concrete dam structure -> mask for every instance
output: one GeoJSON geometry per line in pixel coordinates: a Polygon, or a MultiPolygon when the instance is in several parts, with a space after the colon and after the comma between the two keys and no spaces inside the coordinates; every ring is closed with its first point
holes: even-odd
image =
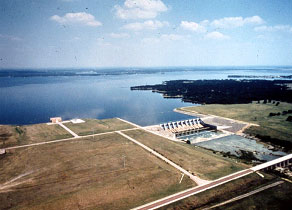
{"type": "Polygon", "coordinates": [[[217,128],[216,126],[204,123],[200,118],[196,118],[194,119],[184,120],[182,121],[170,122],[162,124],[160,124],[160,126],[163,130],[171,132],[174,136],[174,137],[178,137],[183,135],[187,135],[204,130],[216,130],[217,128]]]}

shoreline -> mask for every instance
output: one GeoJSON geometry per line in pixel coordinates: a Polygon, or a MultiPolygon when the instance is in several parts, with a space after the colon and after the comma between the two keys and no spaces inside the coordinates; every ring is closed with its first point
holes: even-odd
{"type": "MultiPolygon", "coordinates": [[[[204,118],[213,117],[215,118],[229,120],[238,123],[242,123],[246,125],[236,132],[233,133],[233,134],[244,137],[244,138],[251,139],[257,141],[257,142],[267,146],[270,149],[275,151],[278,150],[289,153],[291,150],[291,148],[290,147],[286,147],[282,145],[278,144],[276,144],[273,142],[269,141],[265,141],[265,140],[259,137],[255,136],[260,134],[253,135],[245,132],[245,131],[254,126],[256,127],[260,127],[260,125],[253,123],[237,120],[230,118],[223,117],[211,114],[204,114],[191,110],[184,110],[184,108],[193,107],[191,106],[187,106],[189,107],[185,107],[175,108],[173,111],[191,116],[200,117],[204,120],[204,118]]],[[[288,145],[289,143],[289,141],[285,141],[287,142],[288,145]]],[[[284,140],[279,140],[278,138],[278,141],[282,141],[284,140]]]]}
{"type": "Polygon", "coordinates": [[[150,91],[161,94],[165,98],[181,98],[182,101],[200,104],[244,104],[262,100],[278,102],[283,102],[292,103],[292,90],[288,87],[292,84],[292,80],[267,80],[253,79],[255,80],[247,79],[225,79],[221,80],[217,79],[199,80],[169,80],[159,84],[149,85],[132,86],[131,91],[150,91]]]}
{"type": "MultiPolygon", "coordinates": [[[[218,119],[222,119],[226,120],[231,121],[242,124],[246,124],[243,128],[239,130],[235,133],[233,133],[239,135],[244,132],[243,131],[252,126],[259,126],[258,124],[252,123],[247,122],[233,119],[219,116],[210,114],[204,114],[194,111],[186,111],[182,109],[186,107],[179,107],[181,108],[176,108],[172,111],[179,113],[192,116],[199,117],[203,120],[208,118],[209,117],[213,117],[218,119]]],[[[222,130],[224,130],[223,128],[222,130]]]]}

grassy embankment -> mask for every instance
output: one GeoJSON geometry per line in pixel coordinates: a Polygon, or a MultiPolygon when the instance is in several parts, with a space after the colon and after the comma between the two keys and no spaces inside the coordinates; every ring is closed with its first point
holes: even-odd
{"type": "MultiPolygon", "coordinates": [[[[8,150],[6,155],[0,158],[1,173],[0,180],[0,209],[10,208],[49,209],[73,209],[84,208],[89,209],[93,208],[108,209],[128,209],[149,202],[185,189],[195,185],[189,178],[185,177],[180,185],[179,181],[182,174],[178,171],[121,136],[117,134],[108,134],[83,139],[12,150],[8,150]]],[[[244,165],[238,164],[227,158],[223,158],[203,149],[184,144],[176,143],[141,130],[125,131],[125,133],[152,148],[193,173],[207,179],[215,179],[239,170],[244,169],[244,165]]],[[[91,126],[96,126],[93,133],[131,128],[131,126],[116,119],[103,122],[92,120],[85,124],[75,124],[71,129],[80,134],[87,132],[92,133],[91,126]]],[[[46,124],[32,126],[38,126],[29,133],[26,129],[22,134],[16,133],[15,127],[8,127],[13,134],[10,138],[16,135],[30,136],[37,141],[51,140],[63,134],[63,130],[58,131],[61,127],[52,126],[50,131],[46,124]],[[57,135],[54,130],[58,130],[57,135]]]]}
{"type": "MultiPolygon", "coordinates": [[[[74,137],[60,126],[55,124],[53,125],[48,125],[44,123],[41,124],[28,125],[20,126],[0,125],[0,148],[4,148],[6,147],[36,143],[55,140],[69,138],[74,137]]],[[[85,119],[85,123],[76,124],[70,123],[63,124],[68,127],[81,136],[86,135],[119,130],[133,128],[133,126],[118,119],[115,118],[111,119],[100,120],[94,119],[85,119]]]]}
{"type": "MultiPolygon", "coordinates": [[[[265,178],[262,178],[254,173],[249,175],[235,180],[198,194],[187,198],[169,205],[160,209],[167,210],[174,210],[181,209],[179,210],[190,209],[204,209],[215,205],[233,198],[243,194],[247,193],[280,180],[279,178],[268,174],[264,174],[265,178]]],[[[285,207],[290,206],[292,196],[292,184],[287,182],[259,193],[243,199],[214,209],[286,209],[280,207],[285,207]]]]}
{"type": "Polygon", "coordinates": [[[113,131],[126,129],[133,128],[135,128],[133,126],[116,118],[111,118],[113,119],[96,120],[98,119],[85,119],[85,123],[75,124],[71,123],[66,123],[65,126],[72,130],[74,132],[81,136],[87,135],[113,131]]]}
{"type": "Polygon", "coordinates": [[[180,172],[126,139],[118,134],[108,134],[77,140],[37,146],[12,150],[8,150],[6,155],[2,156],[0,159],[1,174],[0,179],[0,209],[6,209],[10,208],[19,209],[129,209],[174,193],[194,186],[193,182],[186,176],[179,185],[181,176],[180,172]]]}
{"type": "Polygon", "coordinates": [[[54,140],[68,138],[72,137],[72,135],[68,133],[68,132],[58,125],[36,124],[32,125],[19,126],[1,125],[0,128],[0,148],[3,148],[13,146],[22,145],[41,142],[54,140]]]}
{"type": "Polygon", "coordinates": [[[292,149],[292,123],[287,121],[286,120],[288,116],[292,116],[292,114],[288,114],[282,115],[283,111],[292,110],[292,104],[282,102],[277,106],[271,103],[263,104],[262,101],[259,105],[258,103],[244,104],[224,105],[218,104],[206,105],[190,107],[179,108],[184,111],[192,111],[203,114],[210,114],[229,118],[257,124],[261,126],[252,126],[244,131],[246,133],[255,136],[267,142],[286,147],[289,149],[292,149]],[[273,116],[269,116],[271,112],[272,113],[282,113],[279,115],[273,116]]]}
{"type": "Polygon", "coordinates": [[[142,130],[133,130],[122,132],[133,138],[149,147],[153,149],[172,161],[181,166],[185,169],[204,179],[214,180],[218,178],[243,169],[247,166],[245,165],[236,163],[232,160],[216,155],[209,151],[199,148],[187,144],[174,142],[164,138],[154,135],[142,130]]]}
{"type": "Polygon", "coordinates": [[[246,207],[249,207],[253,209],[269,210],[272,209],[290,209],[291,207],[292,193],[292,184],[287,182],[284,183],[275,187],[271,188],[243,199],[217,208],[215,209],[223,209],[221,210],[230,209],[230,210],[237,209],[246,209],[246,207]]]}

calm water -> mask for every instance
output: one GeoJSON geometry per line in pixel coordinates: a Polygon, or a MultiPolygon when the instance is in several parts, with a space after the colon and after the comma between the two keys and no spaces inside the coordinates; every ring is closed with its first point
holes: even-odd
{"type": "Polygon", "coordinates": [[[209,141],[197,143],[198,146],[216,151],[225,152],[229,152],[234,155],[236,156],[240,156],[241,154],[241,150],[253,152],[254,155],[257,159],[262,160],[269,161],[282,156],[287,155],[286,153],[279,151],[275,151],[268,148],[263,144],[261,144],[253,140],[241,137],[242,136],[233,135],[232,135],[220,138],[209,141]]]}
{"type": "Polygon", "coordinates": [[[240,157],[242,155],[241,150],[252,152],[256,159],[263,161],[269,161],[282,156],[287,155],[286,153],[279,151],[272,150],[265,145],[258,142],[254,140],[235,135],[231,135],[223,137],[219,137],[222,135],[222,132],[204,131],[199,133],[188,135],[182,137],[178,137],[181,139],[188,140],[192,143],[191,144],[215,151],[222,152],[226,152],[224,153],[230,152],[230,154],[240,157]],[[200,142],[200,138],[215,138],[217,139],[201,142],[200,142]]]}
{"type": "Polygon", "coordinates": [[[96,118],[101,119],[105,118],[118,117],[128,120],[141,125],[147,125],[176,120],[187,119],[191,117],[185,115],[179,114],[172,111],[175,107],[188,106],[193,104],[183,102],[179,99],[165,99],[159,94],[155,94],[149,91],[131,91],[130,87],[135,85],[158,84],[166,80],[185,79],[226,79],[228,75],[234,74],[257,75],[292,75],[292,69],[279,67],[254,69],[248,67],[243,69],[223,68],[197,68],[192,71],[185,71],[186,68],[177,69],[173,72],[145,74],[134,74],[130,75],[124,74],[118,75],[88,76],[71,76],[31,77],[0,77],[0,124],[27,124],[48,122],[50,117],[55,116],[60,116],[66,119],[77,118],[96,118]]]}

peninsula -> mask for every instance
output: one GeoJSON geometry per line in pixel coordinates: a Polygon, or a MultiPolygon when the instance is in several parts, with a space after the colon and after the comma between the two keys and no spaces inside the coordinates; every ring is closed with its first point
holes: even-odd
{"type": "Polygon", "coordinates": [[[282,101],[292,103],[292,91],[288,84],[292,84],[292,80],[234,80],[228,79],[226,80],[177,80],[167,81],[162,84],[137,86],[131,87],[131,90],[150,90],[153,92],[161,93],[166,98],[181,98],[184,102],[188,102],[202,104],[238,104],[251,103],[252,101],[265,100],[272,101],[270,100],[282,101]]]}

